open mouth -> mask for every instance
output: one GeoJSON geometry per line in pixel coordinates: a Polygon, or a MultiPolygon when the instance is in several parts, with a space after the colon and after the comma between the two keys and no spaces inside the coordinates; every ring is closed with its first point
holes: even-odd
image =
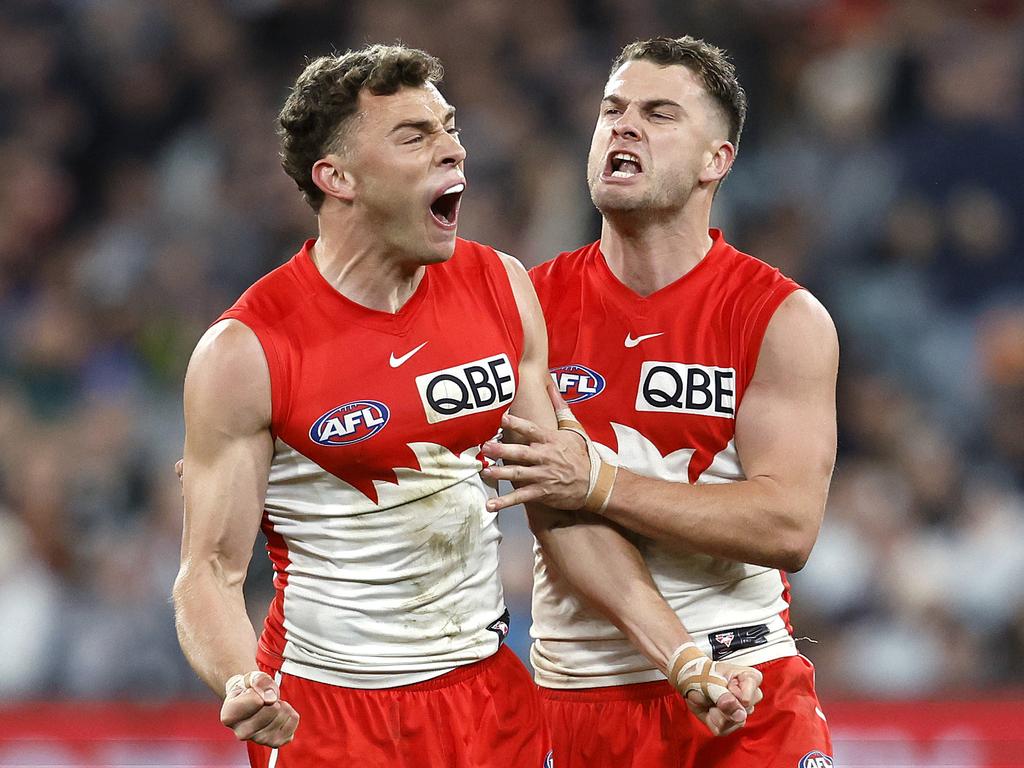
{"type": "Polygon", "coordinates": [[[630,178],[643,172],[640,160],[635,154],[629,152],[619,151],[609,155],[606,165],[605,172],[606,177],[625,179],[630,178]]]}
{"type": "Polygon", "coordinates": [[[433,218],[444,228],[455,228],[461,197],[465,189],[465,183],[460,182],[450,186],[439,194],[430,205],[430,212],[433,218]]]}

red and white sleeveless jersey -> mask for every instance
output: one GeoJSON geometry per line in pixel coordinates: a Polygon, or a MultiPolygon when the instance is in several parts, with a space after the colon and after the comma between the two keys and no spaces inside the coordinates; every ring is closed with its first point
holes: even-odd
{"type": "Polygon", "coordinates": [[[275,595],[257,648],[260,663],[317,682],[363,688],[391,687],[424,680],[494,654],[508,629],[498,569],[499,530],[485,503],[494,491],[481,480],[481,443],[494,437],[517,388],[523,329],[504,265],[491,248],[459,239],[452,259],[428,267],[414,294],[396,314],[372,310],[348,300],[324,280],[310,257],[311,240],[292,259],[254,284],[222,317],[240,320],[258,336],[270,369],[274,447],[262,524],[275,573],[275,595]]]}
{"type": "MultiPolygon", "coordinates": [[[[735,416],[755,367],[763,335],[774,310],[799,286],[766,264],[732,248],[717,230],[711,230],[713,245],[703,260],[680,279],[647,297],[639,296],[616,279],[595,243],[534,268],[531,275],[547,320],[552,377],[605,459],[638,474],[676,482],[721,484],[745,479],[734,444],[735,416]]],[[[751,665],[796,653],[788,624],[788,584],[780,571],[688,552],[636,535],[637,544],[659,588],[706,654],[751,665]]],[[[540,684],[547,687],[590,687],[650,681],[663,677],[612,624],[582,603],[536,549],[531,658],[540,684]]]]}

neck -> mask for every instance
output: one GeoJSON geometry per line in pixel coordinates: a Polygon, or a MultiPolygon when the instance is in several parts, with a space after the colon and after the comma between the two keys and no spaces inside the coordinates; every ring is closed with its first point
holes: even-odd
{"type": "Polygon", "coordinates": [[[399,311],[414,293],[425,273],[425,266],[410,255],[390,247],[371,232],[373,228],[363,225],[352,217],[321,215],[319,219],[319,236],[312,249],[311,256],[315,265],[327,282],[345,297],[369,309],[393,313],[399,311]]]}
{"type": "Polygon", "coordinates": [[[708,231],[710,215],[710,205],[698,210],[691,210],[692,199],[684,208],[662,217],[652,216],[650,211],[633,211],[604,213],[603,218],[600,247],[610,269],[621,282],[639,295],[647,296],[674,282],[692,269],[706,256],[712,244],[708,231]]]}

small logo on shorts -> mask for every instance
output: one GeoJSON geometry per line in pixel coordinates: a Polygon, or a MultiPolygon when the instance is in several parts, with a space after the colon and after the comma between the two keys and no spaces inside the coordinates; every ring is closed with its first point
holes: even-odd
{"type": "Polygon", "coordinates": [[[833,768],[834,764],[832,758],[819,750],[813,750],[802,757],[798,764],[798,768],[833,768]]]}
{"type": "Polygon", "coordinates": [[[546,756],[543,763],[543,768],[553,768],[554,764],[553,757],[553,751],[549,751],[546,756]]]}
{"type": "Polygon", "coordinates": [[[712,650],[712,658],[716,661],[724,659],[731,655],[743,650],[757,646],[766,644],[769,631],[767,624],[731,628],[720,632],[710,633],[708,637],[712,650]]]}
{"type": "Polygon", "coordinates": [[[727,632],[723,633],[717,633],[713,636],[715,640],[726,648],[730,647],[735,636],[735,632],[727,632]]]}
{"type": "Polygon", "coordinates": [[[499,646],[504,643],[508,635],[510,628],[510,614],[507,607],[502,616],[487,626],[486,629],[495,632],[498,636],[499,642],[499,646]]]}

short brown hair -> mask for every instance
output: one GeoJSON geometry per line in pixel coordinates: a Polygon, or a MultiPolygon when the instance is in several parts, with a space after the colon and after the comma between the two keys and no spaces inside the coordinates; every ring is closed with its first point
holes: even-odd
{"type": "Polygon", "coordinates": [[[319,211],[325,194],[312,182],[311,167],[336,146],[346,123],[356,113],[359,94],[364,88],[376,95],[394,95],[402,86],[417,87],[440,81],[443,75],[443,68],[439,60],[423,51],[399,45],[383,45],[377,44],[358,50],[316,58],[307,65],[296,81],[278,117],[282,167],[295,182],[314,211],[319,211]]]}
{"type": "Polygon", "coordinates": [[[610,72],[615,73],[624,63],[633,60],[649,60],[661,65],[683,65],[699,76],[706,90],[723,111],[729,122],[728,140],[738,149],[747,109],[747,97],[737,78],[735,67],[728,59],[725,51],[702,40],[688,36],[677,38],[660,37],[628,44],[614,61],[610,72]]]}

